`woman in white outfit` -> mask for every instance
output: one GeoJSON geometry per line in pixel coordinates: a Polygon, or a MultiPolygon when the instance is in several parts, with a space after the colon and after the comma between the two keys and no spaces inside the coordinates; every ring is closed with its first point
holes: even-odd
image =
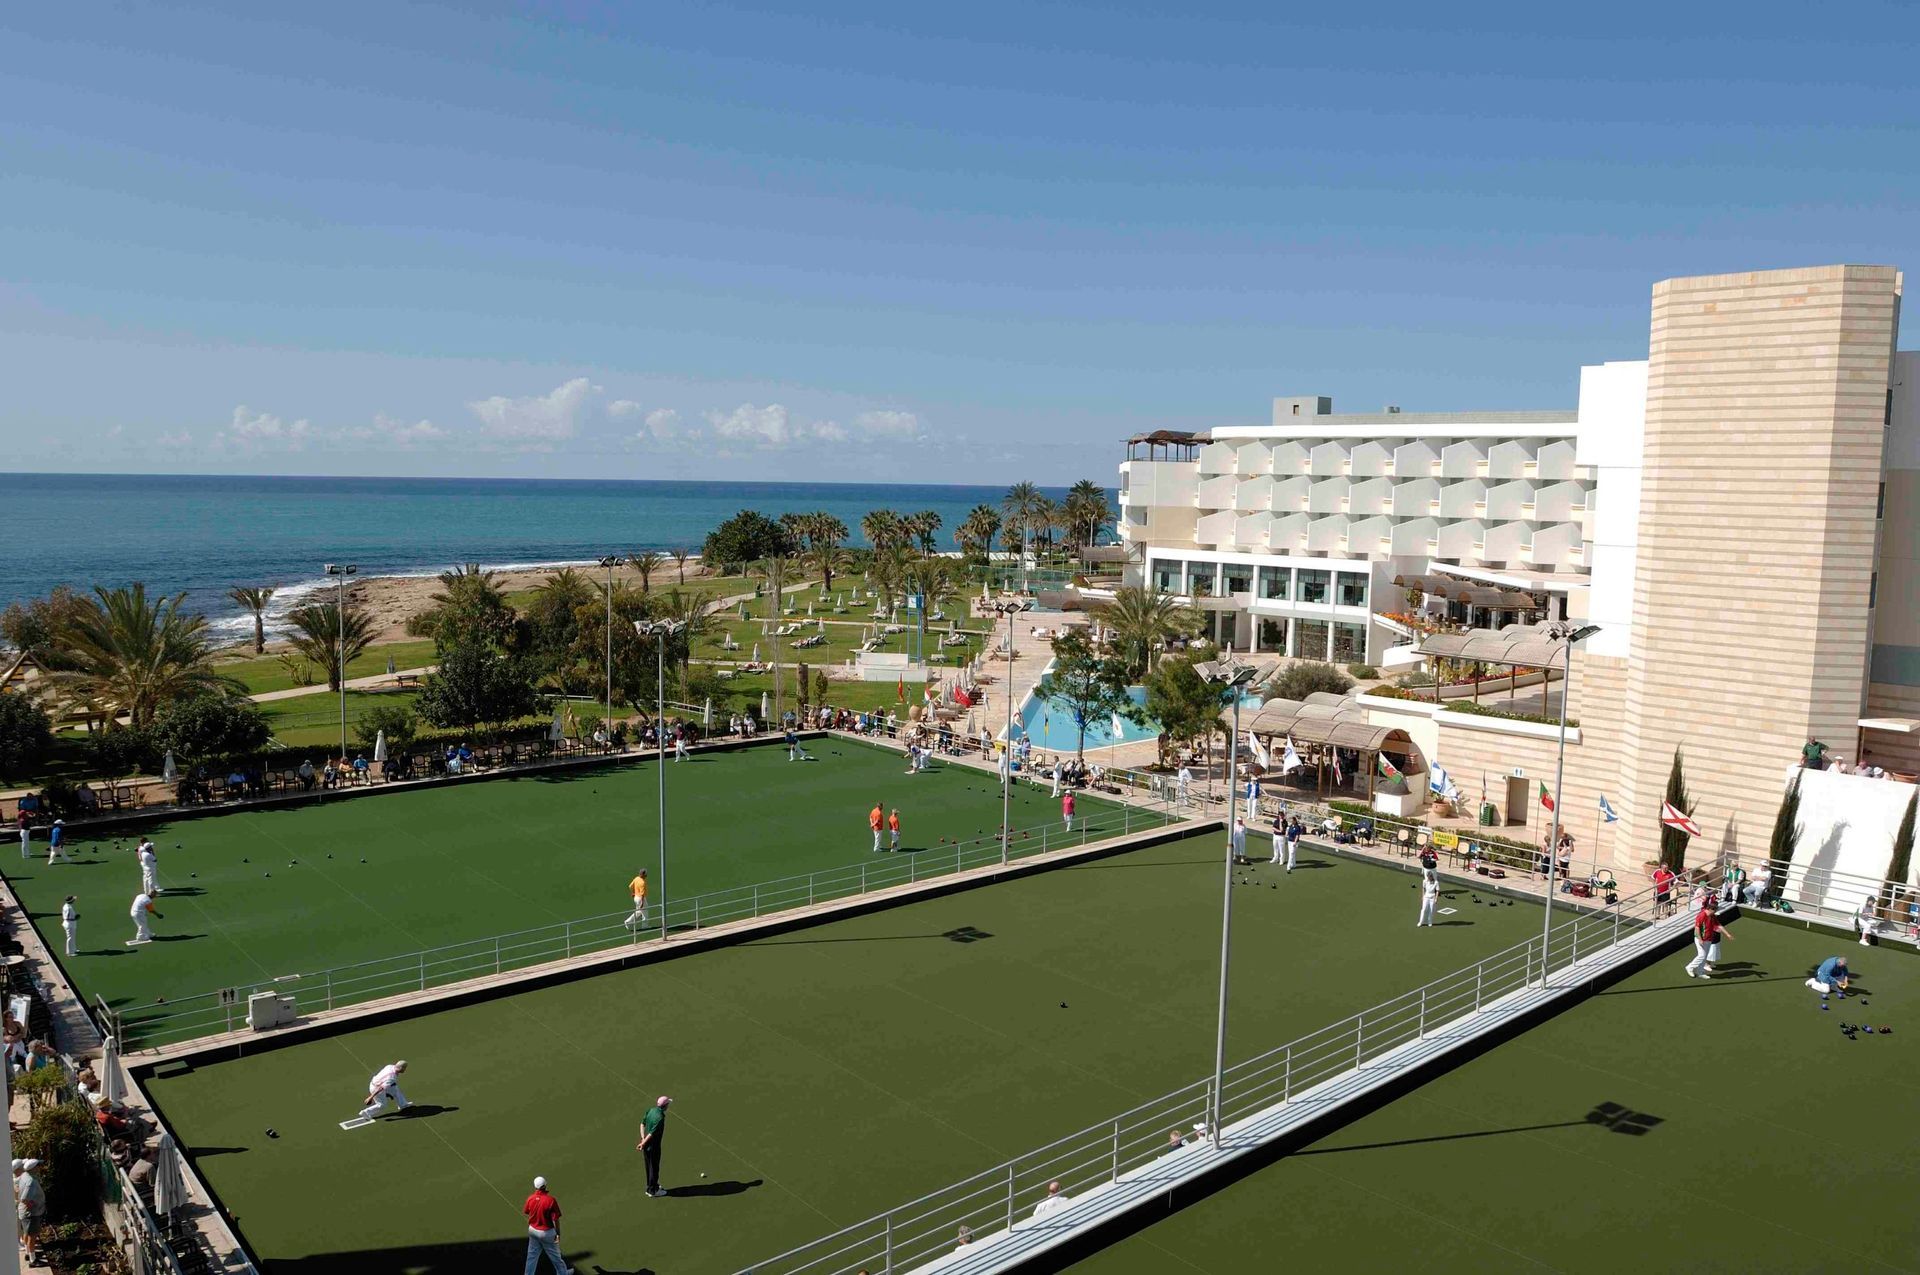
{"type": "Polygon", "coordinates": [[[1437,873],[1432,869],[1423,869],[1422,873],[1420,910],[1416,928],[1423,926],[1433,927],[1439,889],[1437,873]]]}

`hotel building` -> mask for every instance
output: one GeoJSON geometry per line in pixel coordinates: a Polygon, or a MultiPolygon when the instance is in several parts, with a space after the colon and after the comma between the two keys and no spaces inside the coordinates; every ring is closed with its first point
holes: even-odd
{"type": "MultiPolygon", "coordinates": [[[[1375,665],[1387,676],[1420,663],[1421,620],[1443,605],[1452,621],[1487,626],[1560,617],[1599,628],[1574,654],[1563,810],[1577,833],[1604,837],[1622,867],[1648,857],[1673,751],[1682,749],[1703,833],[1696,854],[1726,848],[1751,860],[1764,847],[1789,769],[1808,737],[1901,773],[1920,769],[1920,353],[1896,353],[1902,276],[1890,266],[1831,266],[1669,280],[1654,286],[1647,358],[1582,367],[1575,410],[1340,414],[1324,396],[1276,398],[1269,423],[1132,438],[1120,470],[1120,528],[1133,581],[1190,597],[1215,638],[1235,650],[1375,665]],[[1618,826],[1598,828],[1601,795],[1621,815],[1618,826]]],[[[1533,823],[1525,792],[1551,776],[1558,732],[1539,723],[1450,712],[1437,705],[1362,696],[1375,723],[1403,729],[1470,794],[1494,802],[1506,823],[1533,823]]]]}

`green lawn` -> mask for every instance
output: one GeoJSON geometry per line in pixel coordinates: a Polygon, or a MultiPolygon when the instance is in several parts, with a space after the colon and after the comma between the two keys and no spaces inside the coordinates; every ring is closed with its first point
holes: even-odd
{"type": "MultiPolygon", "coordinates": [[[[435,660],[434,642],[424,639],[409,639],[374,646],[348,662],[348,680],[384,673],[390,657],[396,668],[402,670],[426,666],[435,660]]],[[[290,689],[298,685],[277,655],[271,655],[219,662],[218,671],[241,681],[250,695],[290,689]]],[[[324,670],[315,669],[310,685],[325,686],[324,670]]]]}
{"type": "MultiPolygon", "coordinates": [[[[77,840],[77,865],[35,863],[12,878],[35,920],[58,938],[59,900],[70,890],[81,896],[83,950],[64,964],[81,990],[118,1006],[142,1006],[256,980],[388,956],[624,910],[627,882],[641,866],[659,874],[655,762],[647,760],[614,768],[532,775],[278,809],[241,811],[159,825],[150,833],[161,852],[163,942],[129,950],[127,908],[139,882],[131,851],[137,836],[77,840]]],[[[872,857],[865,816],[875,799],[902,811],[904,845],[933,855],[943,843],[989,835],[999,827],[1000,791],[992,774],[954,765],[907,776],[898,753],[825,738],[814,742],[815,763],[790,763],[779,743],[668,764],[670,894],[680,897],[851,864],[872,857]]],[[[1058,805],[1041,790],[1017,786],[1012,819],[1016,829],[1059,828],[1058,805]]],[[[1085,800],[1082,824],[1113,806],[1085,800]]]]}
{"type": "MultiPolygon", "coordinates": [[[[517,1208],[533,1174],[548,1175],[566,1211],[565,1248],[581,1271],[730,1272],[1102,1119],[1206,1074],[1212,1062],[1221,873],[1217,833],[584,981],[345,1034],[151,1081],[153,1095],[273,1275],[386,1275],[511,1270],[524,1246],[517,1208]],[[425,1115],[343,1133],[372,1071],[401,1056],[411,1063],[404,1087],[425,1115]],[[634,1126],[658,1093],[675,1096],[661,1200],[643,1198],[634,1126]],[[315,1190],[316,1185],[377,1182],[378,1208],[358,1189],[315,1190]]],[[[1411,875],[1308,852],[1305,869],[1236,892],[1233,1054],[1246,1056],[1533,934],[1540,920],[1531,906],[1466,909],[1465,924],[1415,932],[1411,875]]]]}
{"type": "Polygon", "coordinates": [[[1307,1270],[1517,1272],[1914,1270],[1920,1230],[1910,1199],[1917,1163],[1906,1134],[1920,1117],[1912,1058],[1920,1001],[1920,959],[1886,949],[1863,953],[1842,936],[1806,932],[1752,919],[1734,925],[1723,979],[1709,983],[1685,979],[1678,954],[1327,1137],[1071,1268],[1079,1275],[1237,1274],[1262,1268],[1278,1233],[1291,1263],[1307,1270]],[[1851,953],[1863,995],[1822,1012],[1802,979],[1826,955],[1851,953]],[[1842,1022],[1893,1024],[1897,1034],[1848,1041],[1842,1022]],[[1658,1120],[1639,1135],[1617,1133],[1608,1121],[1633,1126],[1605,1103],[1658,1120]]]}
{"type": "MultiPolygon", "coordinates": [[[[341,697],[334,692],[264,702],[257,705],[267,722],[273,738],[278,744],[286,747],[327,746],[337,749],[340,736],[341,697]]],[[[363,691],[349,689],[345,698],[348,745],[350,752],[360,748],[354,728],[368,710],[377,706],[410,706],[418,696],[415,691],[363,691]]],[[[315,765],[321,764],[322,759],[316,756],[315,765]]]]}

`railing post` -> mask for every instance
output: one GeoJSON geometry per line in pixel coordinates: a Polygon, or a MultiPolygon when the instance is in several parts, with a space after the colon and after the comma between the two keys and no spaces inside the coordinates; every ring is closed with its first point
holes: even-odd
{"type": "Polygon", "coordinates": [[[1117,1182],[1120,1170],[1119,1163],[1120,1122],[1116,1117],[1113,1127],[1112,1152],[1112,1167],[1111,1180],[1117,1182]]]}
{"type": "Polygon", "coordinates": [[[888,1214],[885,1220],[885,1244],[883,1266],[883,1272],[891,1273],[893,1269],[893,1223],[891,1214],[888,1214]]]}
{"type": "Polygon", "coordinates": [[[1364,1010],[1357,1018],[1356,1031],[1356,1056],[1355,1067],[1357,1071],[1361,1067],[1364,1047],[1364,1010]]]}
{"type": "Polygon", "coordinates": [[[1420,997],[1419,1020],[1417,1039],[1424,1039],[1425,1031],[1425,1022],[1427,1002],[1427,992],[1424,986],[1420,990],[1420,997]]]}
{"type": "MultiPolygon", "coordinates": [[[[495,970],[497,976],[501,971],[502,960],[501,955],[501,943],[500,938],[497,934],[494,939],[495,955],[495,970]]],[[[569,941],[568,948],[568,955],[571,956],[570,945],[569,941]]]]}
{"type": "Polygon", "coordinates": [[[700,896],[696,894],[693,898],[693,928],[696,932],[701,926],[700,917],[700,896]]]}
{"type": "Polygon", "coordinates": [[[330,1012],[333,1008],[333,995],[331,983],[331,968],[329,967],[325,972],[325,991],[326,1007],[330,1012]]]}
{"type": "Polygon", "coordinates": [[[863,896],[867,891],[867,866],[863,863],[861,867],[860,876],[860,892],[863,896]]]}
{"type": "Polygon", "coordinates": [[[426,984],[426,954],[424,950],[419,953],[419,984],[420,990],[424,991],[426,984]]]}
{"type": "Polygon", "coordinates": [[[1475,967],[1476,980],[1475,1003],[1475,1012],[1479,1011],[1482,1004],[1482,991],[1484,971],[1484,961],[1475,967]]]}
{"type": "Polygon", "coordinates": [[[753,888],[753,902],[752,915],[757,918],[760,914],[760,898],[759,885],[756,883],[753,888]]]}
{"type": "Polygon", "coordinates": [[[1013,1163],[1009,1163],[1007,1172],[1006,1193],[1006,1227],[1011,1230],[1014,1222],[1015,1202],[1014,1196],[1015,1184],[1015,1176],[1013,1163]]]}
{"type": "Polygon", "coordinates": [[[1291,1041],[1286,1046],[1284,1058],[1283,1075],[1283,1083],[1281,1099],[1283,1103],[1290,1101],[1291,1067],[1291,1041]]]}

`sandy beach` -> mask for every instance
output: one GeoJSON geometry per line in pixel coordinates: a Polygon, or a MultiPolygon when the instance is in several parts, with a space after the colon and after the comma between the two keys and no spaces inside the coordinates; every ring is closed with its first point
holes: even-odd
{"type": "MultiPolygon", "coordinates": [[[[346,592],[349,601],[364,607],[373,619],[378,644],[410,638],[406,630],[407,620],[431,607],[433,595],[442,588],[437,576],[406,575],[354,577],[346,592]]],[[[535,588],[565,563],[495,571],[495,575],[503,591],[510,594],[535,588]]],[[[672,588],[679,583],[680,573],[671,561],[652,573],[651,583],[654,589],[672,588]]],[[[638,584],[639,574],[628,566],[614,570],[615,583],[638,584]]],[[[606,577],[602,567],[573,565],[598,586],[606,577]]],[[[707,574],[694,558],[688,561],[685,574],[689,584],[707,574]]],[[[333,591],[321,588],[309,597],[332,602],[333,591]]],[[[269,633],[268,650],[284,649],[285,642],[269,633]]]]}

